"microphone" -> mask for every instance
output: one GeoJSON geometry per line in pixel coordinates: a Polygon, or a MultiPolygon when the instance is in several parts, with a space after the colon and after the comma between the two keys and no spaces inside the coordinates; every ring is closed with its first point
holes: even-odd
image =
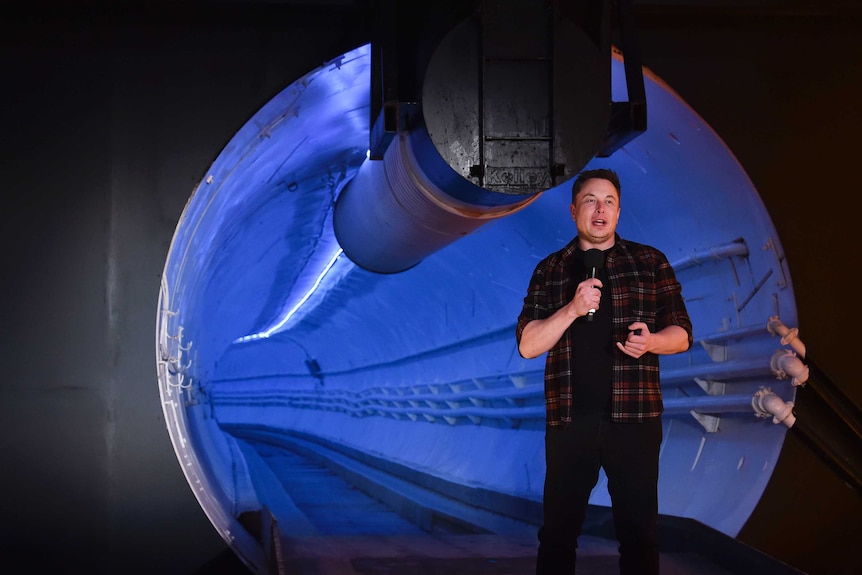
{"type": "MultiPolygon", "coordinates": [[[[584,256],[584,264],[588,271],[588,278],[595,278],[598,270],[604,267],[605,260],[603,252],[596,248],[591,248],[593,249],[586,250],[584,256]]],[[[587,316],[587,321],[593,321],[593,317],[595,313],[596,309],[589,309],[587,316]]]]}

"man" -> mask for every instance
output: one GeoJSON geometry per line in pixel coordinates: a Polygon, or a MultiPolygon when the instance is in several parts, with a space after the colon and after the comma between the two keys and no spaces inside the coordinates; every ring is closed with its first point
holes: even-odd
{"type": "Polygon", "coordinates": [[[692,327],[681,293],[681,287],[664,253],[652,247],[622,239],[615,233],[620,214],[620,181],[615,171],[604,169],[583,171],[574,181],[570,211],[578,234],[565,248],[546,257],[535,268],[515,331],[521,356],[532,359],[546,352],[545,373],[546,430],[545,439],[546,474],[543,499],[544,515],[538,538],[537,575],[574,574],[577,545],[592,489],[596,485],[600,468],[605,469],[619,549],[620,575],[651,575],[660,573],[657,537],[659,448],[662,440],[662,405],[658,355],[684,352],[692,345],[692,327]],[[584,260],[589,249],[589,257],[599,256],[587,266],[584,260]]]}

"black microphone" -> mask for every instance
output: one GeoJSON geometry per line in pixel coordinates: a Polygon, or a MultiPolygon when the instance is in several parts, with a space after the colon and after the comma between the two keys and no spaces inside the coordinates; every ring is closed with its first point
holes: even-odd
{"type": "MultiPolygon", "coordinates": [[[[588,271],[588,278],[595,278],[598,270],[604,267],[605,261],[604,254],[601,249],[594,248],[586,250],[584,256],[584,264],[588,271]]],[[[592,321],[596,310],[594,309],[589,309],[587,316],[587,321],[592,321]]]]}

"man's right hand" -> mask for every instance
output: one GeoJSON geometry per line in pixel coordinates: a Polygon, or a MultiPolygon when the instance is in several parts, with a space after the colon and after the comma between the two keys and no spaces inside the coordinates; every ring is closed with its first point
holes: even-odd
{"type": "Polygon", "coordinates": [[[577,286],[575,294],[569,305],[572,307],[576,317],[582,317],[587,315],[591,310],[594,312],[599,309],[601,297],[601,289],[603,286],[602,282],[597,278],[588,278],[583,281],[577,286]]]}

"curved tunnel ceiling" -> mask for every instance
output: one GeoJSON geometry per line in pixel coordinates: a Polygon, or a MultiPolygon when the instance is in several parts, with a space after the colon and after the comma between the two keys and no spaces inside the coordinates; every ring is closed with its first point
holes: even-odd
{"type": "MultiPolygon", "coordinates": [[[[182,468],[203,509],[222,536],[251,567],[262,565],[260,545],[236,522],[243,510],[278,507],[277,495],[260,486],[246,446],[230,429],[252,426],[344,445],[455,483],[540,502],[543,473],[543,358],[524,360],[517,353],[513,328],[530,274],[540,258],[567,243],[576,232],[568,214],[570,181],[548,190],[519,211],[486,224],[399,274],[376,274],[351,263],[335,240],[332,220],[335,202],[368,160],[370,48],[362,45],[299,79],[259,110],[225,147],[194,192],[178,224],[165,266],[157,320],[156,357],[167,425],[182,468]]],[[[771,317],[794,325],[796,313],[792,284],[777,233],[751,181],[717,134],[668,86],[645,69],[649,129],[609,157],[593,159],[587,167],[612,166],[623,180],[619,234],[662,248],[676,269],[694,324],[696,345],[686,354],[662,358],[666,418],[659,491],[662,514],[690,517],[734,537],[754,509],[773,470],[787,429],[751,406],[766,388],[785,402],[794,399],[792,383],[777,379],[770,366],[781,345],[766,329],[771,317]]],[[[626,99],[622,57],[616,53],[611,63],[613,100],[626,99]]],[[[610,504],[602,476],[590,501],[598,506],[610,504]]]]}

